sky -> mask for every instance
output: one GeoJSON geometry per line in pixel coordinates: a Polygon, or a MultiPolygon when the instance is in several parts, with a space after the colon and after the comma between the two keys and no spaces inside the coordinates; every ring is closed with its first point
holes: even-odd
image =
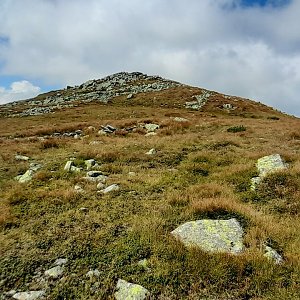
{"type": "Polygon", "coordinates": [[[132,72],[137,71],[153,75],[157,75],[184,83],[232,95],[240,96],[256,100],[293,115],[300,116],[300,0],[146,0],[0,0],[0,104],[32,97],[42,92],[63,88],[69,85],[77,85],[91,79],[98,79],[114,73],[123,71],[132,72]]]}

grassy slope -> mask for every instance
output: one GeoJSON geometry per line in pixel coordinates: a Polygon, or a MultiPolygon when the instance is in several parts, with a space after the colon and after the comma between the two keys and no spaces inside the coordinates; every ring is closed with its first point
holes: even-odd
{"type": "Polygon", "coordinates": [[[190,88],[178,88],[173,91],[144,95],[124,104],[124,99],[117,99],[110,105],[90,104],[54,114],[36,117],[0,119],[0,136],[18,136],[18,139],[1,139],[0,168],[1,230],[0,269],[3,291],[15,288],[26,290],[26,283],[31,282],[30,289],[40,288],[31,281],[37,269],[43,271],[51,266],[57,258],[67,257],[69,261],[65,278],[52,286],[49,299],[112,299],[117,278],[140,284],[150,290],[154,299],[201,299],[208,296],[216,296],[220,299],[299,299],[300,251],[299,189],[300,181],[300,120],[283,115],[264,106],[236,99],[239,107],[236,111],[228,113],[219,109],[218,97],[204,112],[191,111],[181,108],[182,103],[198,90],[190,88]],[[246,252],[238,257],[220,254],[208,254],[198,249],[187,249],[171,237],[169,232],[185,221],[206,218],[228,218],[233,216],[239,218],[245,229],[246,252]],[[57,131],[64,131],[81,128],[87,132],[87,127],[92,125],[98,128],[104,124],[126,127],[145,122],[153,122],[161,125],[156,137],[145,137],[142,129],[127,135],[98,136],[96,132],[91,132],[83,140],[65,139],[52,139],[50,143],[39,140],[37,136],[57,131]],[[118,183],[122,187],[119,192],[103,196],[96,192],[95,184],[82,182],[82,174],[67,174],[62,170],[69,157],[76,157],[78,164],[85,159],[95,158],[109,177],[108,183],[118,183]],[[279,152],[290,165],[289,170],[269,177],[264,184],[264,189],[255,193],[249,191],[250,178],[256,174],[255,162],[259,157],[279,152]],[[28,162],[15,162],[14,157],[18,153],[27,155],[44,165],[31,183],[19,184],[12,178],[28,169],[28,162]],[[279,266],[270,262],[263,257],[262,245],[267,241],[284,255],[285,263],[279,266]],[[86,280],[85,273],[94,268],[100,269],[99,286],[97,293],[90,291],[96,280],[86,280]],[[247,131],[237,133],[227,132],[228,127],[244,125],[247,131]],[[138,265],[138,260],[148,258],[151,271],[146,271],[138,265]],[[87,193],[81,195],[74,192],[75,183],[80,183],[87,193]],[[190,122],[178,123],[172,121],[173,116],[186,117],[190,122]],[[157,148],[157,154],[150,157],[144,154],[151,148],[157,148]],[[89,208],[87,213],[80,212],[81,207],[89,208]],[[92,140],[100,143],[91,145],[92,140]],[[128,172],[136,172],[132,177],[128,172]]]}

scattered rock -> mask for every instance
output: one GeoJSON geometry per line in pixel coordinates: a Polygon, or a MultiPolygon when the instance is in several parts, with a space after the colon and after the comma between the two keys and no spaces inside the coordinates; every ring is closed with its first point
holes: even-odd
{"type": "Polygon", "coordinates": [[[25,183],[31,181],[34,174],[34,171],[30,170],[28,170],[22,175],[20,175],[14,178],[17,180],[21,183],[25,183]]]}
{"type": "Polygon", "coordinates": [[[146,259],[141,259],[143,260],[138,261],[138,265],[145,269],[147,271],[149,271],[150,270],[149,265],[149,261],[145,258],[146,259]]]}
{"type": "Polygon", "coordinates": [[[149,291],[141,285],[130,283],[124,280],[120,279],[119,279],[117,283],[115,296],[116,300],[141,300],[146,299],[146,297],[150,295],[149,291]]]}
{"type": "Polygon", "coordinates": [[[65,164],[64,171],[70,172],[71,171],[71,167],[75,165],[74,164],[73,161],[69,161],[65,164]]]}
{"type": "Polygon", "coordinates": [[[207,102],[209,98],[212,95],[208,92],[204,91],[201,95],[195,95],[192,97],[196,99],[195,101],[187,102],[185,103],[185,107],[188,108],[196,110],[198,110],[204,106],[207,102]]]}
{"type": "Polygon", "coordinates": [[[147,137],[151,136],[155,136],[158,134],[155,132],[149,132],[144,135],[147,137]]]}
{"type": "Polygon", "coordinates": [[[79,173],[82,169],[73,165],[72,167],[71,165],[70,171],[75,173],[79,173]]]}
{"type": "Polygon", "coordinates": [[[80,193],[84,193],[84,189],[79,185],[75,185],[74,189],[76,193],[77,192],[80,193]]]}
{"type": "Polygon", "coordinates": [[[234,108],[232,104],[223,104],[223,108],[229,110],[233,110],[234,108]]]}
{"type": "Polygon", "coordinates": [[[31,291],[27,292],[21,292],[17,293],[12,296],[14,299],[21,300],[33,300],[42,298],[45,294],[45,291],[31,291]]]}
{"type": "Polygon", "coordinates": [[[58,259],[54,262],[55,267],[56,266],[61,266],[67,264],[68,260],[69,259],[64,258],[60,258],[58,259]]]}
{"type": "Polygon", "coordinates": [[[153,148],[149,150],[146,154],[147,155],[155,155],[157,153],[156,149],[153,148]]]}
{"type": "Polygon", "coordinates": [[[15,159],[18,160],[24,161],[28,161],[30,158],[26,156],[20,155],[15,155],[15,159]]]}
{"type": "Polygon", "coordinates": [[[148,133],[150,132],[154,132],[161,127],[157,124],[145,124],[144,126],[148,133]]]}
{"type": "Polygon", "coordinates": [[[239,223],[236,219],[222,220],[201,220],[188,222],[180,226],[170,233],[183,242],[187,246],[198,246],[205,251],[212,252],[222,252],[236,254],[242,252],[244,248],[243,243],[243,230],[239,223]]]}
{"type": "Polygon", "coordinates": [[[89,211],[88,208],[85,207],[81,207],[79,210],[80,212],[87,213],[89,211]]]}
{"type": "Polygon", "coordinates": [[[127,99],[132,99],[133,98],[133,94],[131,92],[129,95],[128,93],[127,99]]]}
{"type": "Polygon", "coordinates": [[[187,119],[180,117],[175,117],[173,120],[176,122],[188,122],[188,119],[187,119]]]}
{"type": "Polygon", "coordinates": [[[94,269],[96,270],[91,270],[88,272],[87,272],[85,276],[90,278],[91,279],[94,277],[99,277],[100,275],[100,273],[98,269],[94,269]]]}
{"type": "Polygon", "coordinates": [[[97,185],[97,189],[100,190],[104,189],[105,188],[105,184],[103,182],[99,182],[97,185]]]}
{"type": "Polygon", "coordinates": [[[91,177],[87,176],[82,178],[83,179],[90,182],[98,182],[105,183],[107,179],[107,176],[103,175],[100,175],[96,177],[91,177]]]}
{"type": "Polygon", "coordinates": [[[118,129],[110,125],[105,125],[107,126],[101,126],[102,130],[103,131],[107,134],[109,134],[113,133],[118,129]]]}
{"type": "Polygon", "coordinates": [[[120,188],[118,184],[113,184],[109,186],[108,187],[100,191],[104,194],[112,192],[119,191],[120,188]]]}
{"type": "Polygon", "coordinates": [[[259,173],[259,177],[253,177],[251,180],[251,190],[255,190],[256,188],[260,183],[263,178],[270,174],[274,172],[283,170],[287,169],[288,166],[284,161],[279,154],[275,154],[273,155],[265,156],[257,160],[257,161],[256,165],[259,173]]]}
{"type": "Polygon", "coordinates": [[[264,256],[271,260],[272,260],[276,263],[274,264],[279,264],[283,263],[283,259],[281,255],[275,250],[272,248],[268,246],[265,246],[265,252],[264,256]]]}
{"type": "Polygon", "coordinates": [[[85,160],[85,163],[87,170],[93,169],[91,168],[93,167],[96,165],[96,161],[93,159],[88,159],[90,160],[85,160]]]}
{"type": "Polygon", "coordinates": [[[100,171],[88,171],[86,175],[88,177],[98,177],[103,175],[104,174],[100,171]]]}
{"type": "Polygon", "coordinates": [[[64,268],[61,266],[57,266],[55,267],[54,267],[48,270],[46,270],[44,274],[49,277],[54,278],[52,279],[56,279],[62,276],[64,271],[64,268]]]}

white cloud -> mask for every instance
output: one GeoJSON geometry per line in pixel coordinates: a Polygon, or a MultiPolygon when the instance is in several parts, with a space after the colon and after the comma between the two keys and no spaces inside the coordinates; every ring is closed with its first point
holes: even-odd
{"type": "Polygon", "coordinates": [[[5,89],[4,87],[0,87],[0,104],[2,104],[18,100],[27,99],[33,97],[34,97],[40,93],[40,88],[27,81],[23,80],[24,81],[17,81],[12,83],[9,89],[5,89]]]}
{"type": "Polygon", "coordinates": [[[38,79],[50,84],[54,84],[63,86],[77,84],[92,78],[97,78],[119,71],[140,71],[152,74],[157,74],[198,86],[256,99],[292,113],[300,115],[300,107],[298,97],[300,82],[300,36],[298,32],[300,1],[294,1],[282,8],[269,6],[265,7],[242,8],[237,5],[235,9],[228,9],[227,4],[238,4],[240,0],[153,0],[149,1],[131,0],[124,1],[118,0],[0,0],[0,35],[8,37],[10,41],[0,48],[0,60],[5,63],[0,73],[38,79]]]}

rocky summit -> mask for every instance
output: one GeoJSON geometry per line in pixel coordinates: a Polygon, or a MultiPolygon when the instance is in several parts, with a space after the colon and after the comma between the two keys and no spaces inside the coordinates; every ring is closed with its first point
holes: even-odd
{"type": "Polygon", "coordinates": [[[90,80],[80,85],[42,94],[32,99],[0,105],[0,300],[111,299],[206,300],[259,300],[284,299],[299,300],[300,256],[300,203],[299,199],[300,175],[300,120],[256,101],[228,95],[137,72],[122,72],[100,79],[90,80]]]}

